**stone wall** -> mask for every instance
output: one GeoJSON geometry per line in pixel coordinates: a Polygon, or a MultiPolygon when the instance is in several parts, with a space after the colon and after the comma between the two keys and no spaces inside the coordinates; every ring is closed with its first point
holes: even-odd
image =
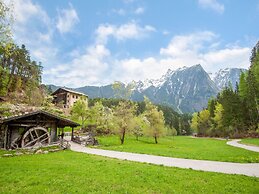
{"type": "Polygon", "coordinates": [[[4,144],[5,134],[5,130],[4,126],[1,126],[0,124],[0,148],[4,148],[4,144]]]}

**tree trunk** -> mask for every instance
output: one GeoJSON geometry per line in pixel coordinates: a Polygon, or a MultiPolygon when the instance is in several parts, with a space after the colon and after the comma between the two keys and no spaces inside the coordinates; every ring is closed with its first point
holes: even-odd
{"type": "Polygon", "coordinates": [[[155,143],[157,144],[158,143],[157,138],[157,136],[153,137],[155,138],[155,143]]]}
{"type": "Polygon", "coordinates": [[[136,136],[136,140],[138,141],[138,136],[136,136]]]}
{"type": "Polygon", "coordinates": [[[121,139],[121,145],[124,144],[125,134],[125,129],[123,129],[123,131],[121,139]]]}

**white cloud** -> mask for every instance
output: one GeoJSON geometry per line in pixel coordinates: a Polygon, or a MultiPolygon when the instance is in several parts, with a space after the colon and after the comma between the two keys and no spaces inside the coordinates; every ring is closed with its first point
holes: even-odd
{"type": "Polygon", "coordinates": [[[165,55],[173,57],[177,57],[186,55],[186,54],[190,55],[191,54],[196,54],[198,50],[200,50],[204,47],[204,43],[207,43],[212,41],[216,36],[213,32],[207,31],[201,31],[203,32],[198,32],[186,35],[180,35],[174,36],[169,44],[166,48],[162,48],[160,49],[160,53],[161,55],[165,55]]]}
{"type": "Polygon", "coordinates": [[[49,19],[47,14],[46,13],[38,4],[30,2],[32,1],[30,0],[16,0],[14,4],[14,13],[15,23],[18,24],[22,24],[26,23],[29,19],[34,18],[34,19],[37,18],[39,19],[46,24],[50,23],[49,22],[49,19]]]}
{"type": "Polygon", "coordinates": [[[106,60],[110,55],[110,50],[106,49],[104,45],[95,45],[87,48],[83,54],[79,55],[72,60],[68,63],[59,65],[48,70],[44,71],[44,75],[48,77],[48,83],[54,83],[58,85],[74,87],[82,86],[91,84],[92,85],[106,84],[110,82],[107,81],[107,75],[105,75],[109,66],[106,60]]]}
{"type": "Polygon", "coordinates": [[[121,26],[117,26],[109,24],[103,24],[98,27],[96,31],[97,37],[97,41],[99,42],[106,43],[109,37],[112,37],[119,41],[122,41],[128,39],[140,39],[147,36],[150,32],[153,32],[157,30],[152,26],[148,25],[142,27],[137,24],[137,23],[133,21],[122,25],[121,26]]]}
{"type": "Polygon", "coordinates": [[[210,9],[217,12],[218,13],[222,14],[224,12],[225,8],[224,4],[219,3],[217,0],[198,0],[199,5],[203,8],[206,9],[210,9]]]}
{"type": "Polygon", "coordinates": [[[53,35],[53,24],[51,20],[46,12],[39,4],[35,3],[30,0],[18,0],[13,4],[14,14],[14,37],[15,41],[18,45],[25,44],[27,48],[30,52],[33,60],[40,61],[44,63],[50,61],[50,60],[54,61],[55,56],[58,51],[52,43],[53,35]]]}
{"type": "MultiPolygon", "coordinates": [[[[117,80],[128,83],[133,80],[137,81],[140,80],[160,78],[168,69],[174,70],[184,66],[191,66],[200,63],[207,72],[215,72],[222,68],[230,67],[238,67],[247,68],[249,65],[250,48],[246,47],[239,47],[235,44],[231,46],[220,46],[219,36],[212,32],[208,31],[202,31],[189,34],[174,36],[166,47],[160,49],[160,55],[155,57],[137,58],[134,57],[130,58],[117,59],[113,53],[107,49],[105,45],[107,41],[96,42],[92,45],[86,48],[85,52],[80,54],[76,53],[75,58],[66,64],[55,67],[44,73],[48,78],[48,83],[54,83],[58,85],[66,85],[72,87],[77,87],[87,85],[102,85],[109,84],[117,80]]],[[[109,28],[106,26],[102,32],[103,35],[106,39],[111,37],[120,27],[109,26],[109,28]]]]}
{"type": "Polygon", "coordinates": [[[243,68],[247,68],[249,65],[250,48],[246,47],[231,46],[227,47],[222,46],[220,49],[219,36],[212,32],[208,31],[203,31],[184,35],[178,35],[173,37],[167,47],[160,49],[160,56],[156,57],[148,57],[143,59],[133,58],[117,60],[115,64],[115,70],[112,76],[121,81],[128,82],[133,80],[158,79],[169,69],[173,70],[185,66],[191,66],[197,64],[201,64],[207,72],[215,72],[223,68],[232,68],[236,67],[243,68]]]}
{"type": "Polygon", "coordinates": [[[146,10],[142,7],[138,7],[134,12],[135,14],[139,15],[144,13],[145,11],[146,10]]]}
{"type": "Polygon", "coordinates": [[[79,22],[79,20],[78,15],[76,11],[70,3],[70,7],[68,9],[64,9],[60,10],[58,15],[57,22],[56,26],[60,33],[65,33],[73,31],[74,26],[79,22]]]}

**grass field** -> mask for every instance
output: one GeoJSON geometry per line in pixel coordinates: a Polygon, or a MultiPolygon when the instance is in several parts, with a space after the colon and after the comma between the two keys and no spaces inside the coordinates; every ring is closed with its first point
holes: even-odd
{"type": "Polygon", "coordinates": [[[168,137],[161,138],[158,140],[159,144],[154,144],[154,140],[151,138],[143,137],[142,136],[138,142],[134,137],[126,136],[125,143],[124,145],[120,145],[119,137],[115,136],[105,136],[97,138],[100,144],[99,148],[105,149],[122,151],[129,152],[142,153],[172,157],[194,159],[202,160],[225,161],[230,162],[251,163],[255,163],[259,162],[259,154],[255,152],[249,151],[243,149],[237,148],[227,145],[225,140],[221,140],[202,138],[193,138],[184,136],[168,137]]]}
{"type": "Polygon", "coordinates": [[[241,142],[241,143],[249,145],[252,145],[259,146],[259,138],[250,138],[246,139],[242,139],[241,142]]]}
{"type": "Polygon", "coordinates": [[[118,160],[68,151],[46,154],[44,155],[26,155],[9,158],[0,158],[0,193],[35,193],[39,194],[44,193],[128,193],[256,193],[259,189],[259,178],[250,177],[239,175],[229,175],[216,173],[196,171],[188,169],[173,168],[118,160]]]}

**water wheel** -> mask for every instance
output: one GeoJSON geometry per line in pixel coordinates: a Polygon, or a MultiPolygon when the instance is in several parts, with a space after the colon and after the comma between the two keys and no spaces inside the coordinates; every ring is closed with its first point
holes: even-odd
{"type": "Polygon", "coordinates": [[[27,131],[26,132],[23,136],[21,142],[21,146],[22,148],[31,147],[38,145],[40,146],[42,145],[46,145],[50,143],[50,136],[47,129],[46,129],[42,127],[35,127],[31,128],[27,131]]]}

